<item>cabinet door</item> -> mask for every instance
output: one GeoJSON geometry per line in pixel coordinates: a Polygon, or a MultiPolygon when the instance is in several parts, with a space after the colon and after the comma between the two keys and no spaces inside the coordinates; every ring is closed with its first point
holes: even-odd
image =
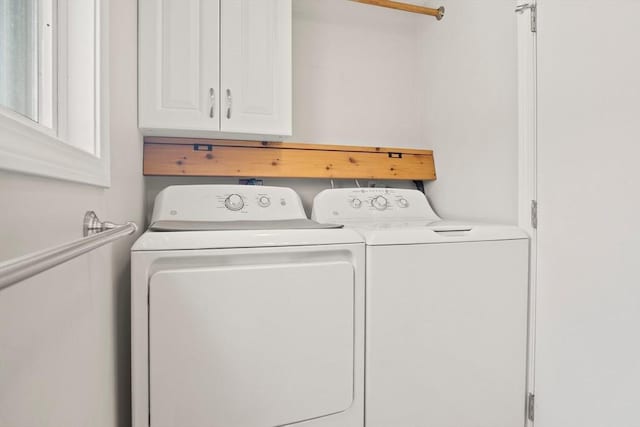
{"type": "Polygon", "coordinates": [[[219,26],[220,0],[140,0],[139,7],[139,91],[139,128],[168,129],[219,130],[219,26]]]}
{"type": "Polygon", "coordinates": [[[221,75],[222,107],[221,130],[227,132],[280,135],[290,135],[292,131],[291,68],[291,0],[221,0],[221,75]]]}

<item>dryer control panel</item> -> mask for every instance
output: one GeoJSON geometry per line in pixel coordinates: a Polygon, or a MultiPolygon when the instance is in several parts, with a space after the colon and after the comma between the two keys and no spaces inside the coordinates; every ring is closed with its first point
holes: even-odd
{"type": "Polygon", "coordinates": [[[372,221],[432,221],[440,220],[431,207],[425,195],[417,190],[384,188],[351,188],[347,189],[332,189],[323,191],[316,196],[313,203],[312,219],[322,223],[350,221],[350,222],[359,221],[365,222],[372,221]]]}
{"type": "Polygon", "coordinates": [[[162,221],[235,221],[239,220],[262,221],[301,219],[306,218],[302,203],[297,193],[290,188],[282,187],[231,185],[184,185],[167,187],[158,194],[156,198],[151,222],[162,221]]]}

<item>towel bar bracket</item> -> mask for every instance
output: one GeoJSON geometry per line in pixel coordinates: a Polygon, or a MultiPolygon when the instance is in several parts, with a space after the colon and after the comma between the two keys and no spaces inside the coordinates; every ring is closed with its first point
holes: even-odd
{"type": "Polygon", "coordinates": [[[105,231],[120,227],[127,224],[116,224],[112,222],[106,221],[101,221],[97,215],[94,211],[86,211],[83,222],[83,236],[85,237],[105,231]]]}

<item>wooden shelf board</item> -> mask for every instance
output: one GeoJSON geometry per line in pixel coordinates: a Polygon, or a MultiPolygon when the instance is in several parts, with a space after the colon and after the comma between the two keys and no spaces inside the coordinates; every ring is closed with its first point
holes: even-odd
{"type": "Polygon", "coordinates": [[[148,176],[208,176],[286,178],[376,179],[407,180],[432,180],[436,179],[432,150],[310,144],[283,142],[272,142],[146,137],[144,148],[144,174],[148,176]]]}

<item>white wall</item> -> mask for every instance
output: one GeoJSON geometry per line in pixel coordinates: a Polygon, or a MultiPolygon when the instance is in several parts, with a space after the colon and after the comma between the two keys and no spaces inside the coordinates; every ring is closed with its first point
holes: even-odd
{"type": "Polygon", "coordinates": [[[515,2],[511,0],[443,0],[436,3],[446,6],[446,17],[441,21],[425,20],[422,25],[422,33],[420,41],[424,88],[422,98],[424,113],[421,119],[423,127],[423,141],[434,151],[438,180],[427,185],[427,191],[439,214],[444,217],[510,223],[517,223],[518,148],[517,141],[517,60],[515,2]]]}
{"type": "MultiPolygon", "coordinates": [[[[134,236],[110,245],[0,292],[0,427],[111,427],[128,425],[130,414],[129,365],[129,250],[134,236]]],[[[104,219],[120,222],[128,220],[143,222],[144,187],[141,172],[141,143],[136,124],[136,34],[137,4],[132,0],[111,0],[111,125],[112,186],[107,191],[94,187],[5,172],[0,172],[0,189],[3,207],[0,211],[0,261],[81,237],[81,223],[85,210],[93,209],[104,219]]]]}
{"type": "Polygon", "coordinates": [[[421,122],[423,103],[420,90],[423,81],[420,70],[419,31],[426,19],[422,16],[341,0],[293,0],[294,134],[292,141],[334,144],[428,148],[423,138],[421,122]]]}

